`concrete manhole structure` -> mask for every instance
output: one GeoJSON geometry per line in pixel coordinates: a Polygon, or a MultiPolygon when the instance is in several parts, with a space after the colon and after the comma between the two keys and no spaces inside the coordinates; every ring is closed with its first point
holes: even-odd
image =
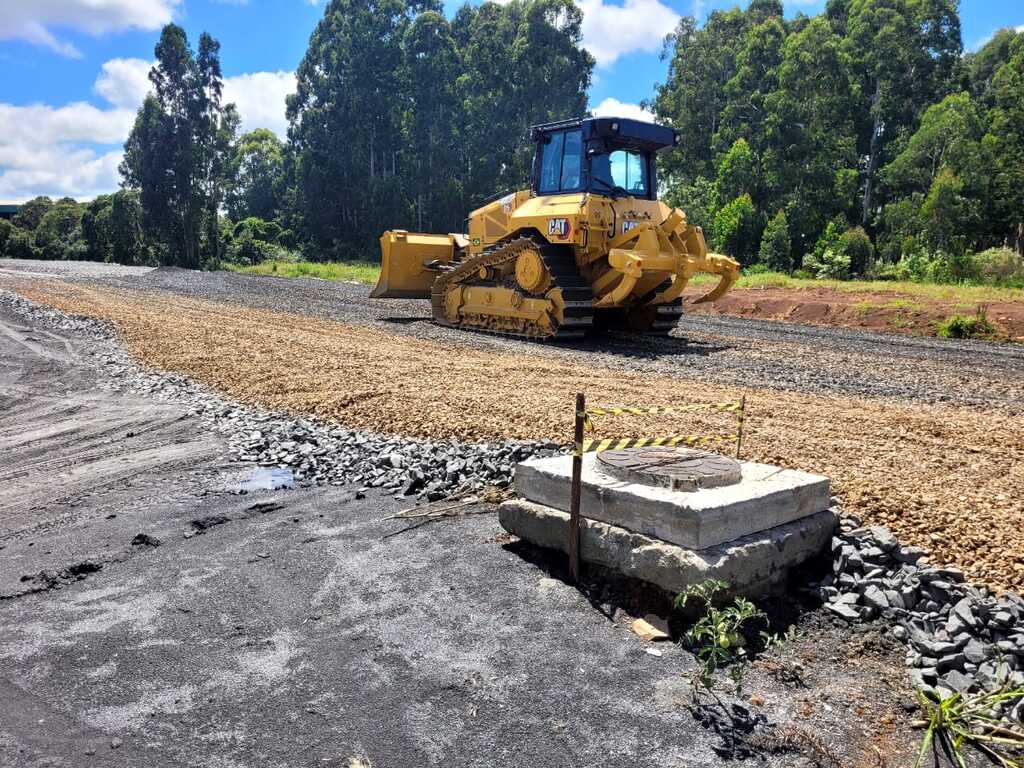
{"type": "Polygon", "coordinates": [[[743,477],[740,463],[736,460],[700,449],[654,446],[603,451],[597,454],[597,460],[600,470],[612,477],[621,480],[658,486],[680,491],[695,491],[702,488],[714,488],[739,483],[743,477]]]}
{"type": "MultiPolygon", "coordinates": [[[[735,593],[754,596],[772,591],[784,582],[789,570],[826,549],[837,521],[830,507],[830,482],[826,477],[754,462],[740,461],[706,451],[687,448],[650,447],[587,453],[582,461],[580,558],[656,585],[672,594],[689,585],[712,577],[728,582],[735,593]]],[[[508,532],[541,547],[567,550],[572,464],[570,455],[528,460],[516,466],[515,487],[520,497],[501,504],[499,520],[508,532]]]]}

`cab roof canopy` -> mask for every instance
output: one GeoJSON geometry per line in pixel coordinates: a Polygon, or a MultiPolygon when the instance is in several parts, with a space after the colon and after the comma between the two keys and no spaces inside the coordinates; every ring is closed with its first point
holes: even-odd
{"type": "Polygon", "coordinates": [[[675,146],[678,140],[676,132],[671,128],[629,118],[607,117],[577,118],[534,126],[531,131],[533,141],[542,140],[543,136],[559,131],[580,128],[583,141],[589,150],[606,150],[612,147],[654,152],[675,146]]]}

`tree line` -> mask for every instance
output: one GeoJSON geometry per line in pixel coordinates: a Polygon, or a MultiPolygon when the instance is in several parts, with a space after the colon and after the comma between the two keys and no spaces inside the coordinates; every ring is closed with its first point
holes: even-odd
{"type": "MultiPolygon", "coordinates": [[[[448,21],[438,0],[330,0],[297,70],[297,91],[287,99],[288,140],[262,128],[239,136],[238,112],[223,101],[218,42],[203,33],[194,52],[182,28],[168,24],[156,46],[150,94],[140,109],[125,148],[122,190],[86,204],[40,197],[26,205],[11,224],[0,223],[0,254],[47,258],[80,258],[193,267],[301,256],[316,260],[375,257],[379,232],[394,227],[430,231],[462,231],[467,212],[488,199],[527,184],[531,155],[529,125],[585,113],[594,60],[582,47],[580,8],[571,0],[525,0],[464,6],[448,21]]],[[[942,280],[975,279],[1024,280],[1024,34],[1002,29],[976,53],[963,53],[957,0],[829,0],[823,15],[783,19],[782,0],[752,0],[745,10],[714,11],[702,26],[685,16],[666,41],[667,75],[645,107],[680,132],[680,146],[660,157],[662,196],[704,227],[711,246],[761,268],[839,278],[857,275],[942,280]]]]}
{"type": "Polygon", "coordinates": [[[330,0],[297,70],[297,92],[287,98],[288,137],[285,143],[265,128],[238,136],[239,118],[233,105],[223,103],[218,42],[204,33],[194,53],[182,28],[168,24],[155,48],[156,62],[149,76],[153,89],[138,112],[121,167],[124,190],[86,205],[40,198],[30,202],[14,224],[0,230],[0,254],[49,258],[94,258],[199,267],[227,260],[247,262],[302,255],[317,260],[376,257],[376,239],[385,228],[462,231],[467,212],[495,194],[520,187],[528,177],[532,151],[527,129],[533,124],[585,113],[593,59],[581,46],[581,11],[572,0],[515,0],[508,4],[464,5],[449,22],[438,0],[330,0]],[[92,210],[108,226],[141,225],[141,239],[131,258],[109,244],[110,236],[86,225],[86,214],[92,210]],[[61,209],[61,249],[44,247],[54,208],[61,209]]]}
{"type": "Polygon", "coordinates": [[[784,20],[781,0],[752,0],[746,10],[713,11],[702,27],[685,17],[665,44],[670,72],[649,103],[658,118],[680,130],[682,146],[662,159],[668,198],[704,225],[714,246],[749,264],[787,272],[799,267],[815,276],[843,277],[862,274],[946,280],[983,277],[1024,279],[1020,257],[1024,249],[1024,35],[1002,29],[977,52],[964,55],[957,0],[829,0],[822,15],[784,20]]]}

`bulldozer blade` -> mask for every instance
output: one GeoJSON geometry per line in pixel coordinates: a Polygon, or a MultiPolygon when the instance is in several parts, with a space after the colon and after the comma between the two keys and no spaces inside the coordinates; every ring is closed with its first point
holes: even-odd
{"type": "Polygon", "coordinates": [[[382,263],[379,280],[370,294],[370,298],[417,298],[430,299],[431,288],[438,274],[437,265],[451,262],[460,248],[464,247],[464,237],[460,235],[412,233],[402,230],[392,230],[384,233],[380,238],[382,263]]]}

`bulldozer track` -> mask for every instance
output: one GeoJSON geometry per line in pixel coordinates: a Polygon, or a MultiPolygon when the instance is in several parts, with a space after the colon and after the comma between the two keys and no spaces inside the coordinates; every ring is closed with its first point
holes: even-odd
{"type": "Polygon", "coordinates": [[[681,298],[667,304],[657,306],[655,320],[652,326],[645,333],[656,336],[668,336],[672,330],[676,328],[684,313],[681,298]]]}
{"type": "Polygon", "coordinates": [[[594,324],[593,293],[589,285],[579,273],[574,254],[569,248],[551,244],[539,238],[522,236],[504,242],[474,258],[468,259],[436,280],[431,291],[432,310],[435,321],[448,327],[467,328],[496,335],[528,338],[539,341],[558,341],[583,338],[594,324]],[[526,331],[498,330],[476,323],[470,318],[454,323],[445,318],[444,303],[448,289],[454,284],[466,281],[483,268],[501,266],[514,261],[520,254],[534,248],[540,255],[553,281],[553,287],[561,290],[564,304],[563,321],[558,324],[554,334],[537,324],[525,321],[526,331]]]}

